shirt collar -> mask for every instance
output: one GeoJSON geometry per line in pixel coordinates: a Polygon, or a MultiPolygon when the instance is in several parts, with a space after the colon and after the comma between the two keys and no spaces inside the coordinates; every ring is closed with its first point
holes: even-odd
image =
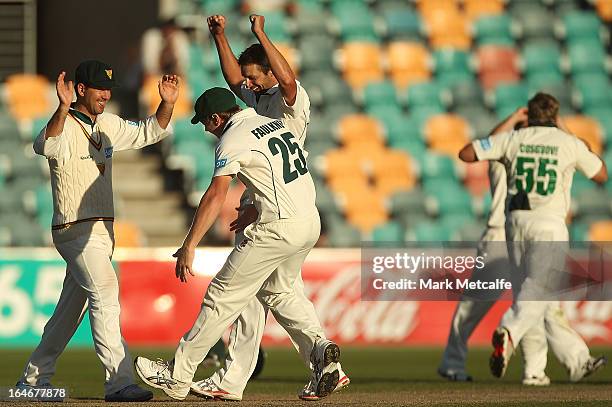
{"type": "Polygon", "coordinates": [[[93,127],[95,123],[86,114],[75,109],[74,108],[75,104],[73,102],[70,107],[70,112],[72,115],[88,125],[93,127]]]}
{"type": "Polygon", "coordinates": [[[246,108],[234,114],[228,121],[225,126],[223,130],[223,134],[233,125],[238,121],[250,117],[255,116],[257,115],[256,111],[252,108],[246,108]]]}

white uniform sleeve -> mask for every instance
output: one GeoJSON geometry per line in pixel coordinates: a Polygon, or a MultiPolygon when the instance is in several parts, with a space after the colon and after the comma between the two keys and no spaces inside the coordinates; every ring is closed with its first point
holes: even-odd
{"type": "Polygon", "coordinates": [[[257,99],[255,93],[251,90],[246,87],[244,83],[241,85],[240,92],[241,96],[240,97],[243,101],[248,107],[255,108],[255,107],[257,103],[257,99]]]}
{"type": "Polygon", "coordinates": [[[296,118],[305,115],[305,111],[309,109],[309,104],[310,104],[307,93],[300,83],[296,79],[297,90],[296,95],[296,99],[293,105],[289,106],[286,102],[284,98],[281,93],[282,105],[282,110],[286,117],[296,118]]]}
{"type": "Polygon", "coordinates": [[[507,149],[511,139],[511,132],[504,132],[496,135],[481,139],[475,140],[472,143],[474,150],[479,161],[486,160],[498,160],[502,158],[507,149]]]}
{"type": "Polygon", "coordinates": [[[54,159],[61,160],[69,158],[70,152],[66,132],[67,134],[66,123],[61,134],[55,137],[50,137],[46,139],[45,138],[47,127],[45,126],[38,135],[33,144],[34,153],[44,156],[48,159],[54,159]]]}
{"type": "Polygon", "coordinates": [[[216,149],[215,156],[215,167],[213,177],[227,175],[235,175],[239,172],[241,168],[248,164],[251,160],[252,156],[252,152],[250,150],[241,148],[236,148],[236,146],[230,146],[226,143],[219,143],[216,149]]]}
{"type": "Polygon", "coordinates": [[[588,149],[586,145],[583,141],[576,137],[575,136],[576,150],[576,168],[583,173],[586,177],[590,179],[596,175],[600,171],[602,164],[603,166],[601,159],[595,154],[588,149]]]}
{"type": "Polygon", "coordinates": [[[118,151],[141,148],[155,143],[167,137],[172,132],[171,125],[166,129],[161,128],[157,120],[155,115],[150,116],[146,119],[135,122],[125,120],[115,115],[112,115],[112,129],[103,128],[103,130],[108,131],[113,143],[113,150],[118,151]]]}

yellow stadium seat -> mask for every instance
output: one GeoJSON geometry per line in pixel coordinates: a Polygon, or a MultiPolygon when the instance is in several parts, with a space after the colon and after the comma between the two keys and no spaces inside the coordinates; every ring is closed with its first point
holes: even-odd
{"type": "Polygon", "coordinates": [[[383,80],[384,74],[381,63],[382,57],[380,48],[377,44],[353,42],[344,45],[341,52],[342,57],[341,68],[344,78],[352,87],[359,88],[363,87],[369,82],[383,80]]]}
{"type": "Polygon", "coordinates": [[[384,196],[388,196],[400,190],[410,190],[415,186],[417,178],[413,163],[410,157],[404,151],[387,150],[382,154],[375,154],[371,156],[370,163],[371,167],[370,170],[374,180],[375,190],[384,196]]]}
{"type": "Polygon", "coordinates": [[[291,44],[282,43],[275,43],[275,46],[287,61],[294,73],[298,75],[299,73],[298,54],[295,48],[291,47],[291,44]]]}
{"type": "Polygon", "coordinates": [[[601,126],[599,124],[596,120],[590,117],[581,115],[574,115],[572,116],[564,116],[562,119],[569,130],[575,135],[587,143],[593,152],[599,155],[603,152],[603,138],[601,126]]]}
{"type": "Polygon", "coordinates": [[[424,19],[428,19],[432,14],[443,12],[454,13],[460,12],[459,11],[460,0],[417,0],[416,5],[418,10],[424,19]]]}
{"type": "Polygon", "coordinates": [[[365,176],[365,170],[361,162],[352,155],[351,152],[343,148],[335,149],[328,152],[323,156],[323,171],[327,179],[337,178],[338,179],[354,176],[358,174],[361,176],[365,176]]]}
{"type": "Polygon", "coordinates": [[[464,10],[467,17],[472,21],[477,19],[483,16],[490,15],[496,15],[504,13],[504,2],[501,0],[464,0],[464,10]]]}
{"type": "Polygon", "coordinates": [[[470,48],[472,40],[468,21],[465,15],[457,11],[445,10],[441,10],[433,12],[425,18],[430,45],[435,49],[448,48],[452,48],[466,50],[470,48]]]}
{"type": "Polygon", "coordinates": [[[389,74],[396,87],[403,88],[412,83],[427,81],[431,78],[431,57],[426,47],[418,43],[398,41],[390,43],[387,49],[387,57],[389,64],[389,74]]]}
{"type": "Polygon", "coordinates": [[[351,114],[341,118],[338,123],[338,137],[342,145],[350,148],[359,145],[380,145],[384,144],[384,128],[378,120],[370,116],[362,114],[351,114]]]}
{"type": "Polygon", "coordinates": [[[114,223],[115,247],[140,247],[144,246],[146,240],[144,235],[140,228],[135,224],[131,222],[123,220],[116,220],[114,223]]]}
{"type": "Polygon", "coordinates": [[[602,221],[598,221],[591,224],[588,234],[591,241],[595,241],[610,242],[612,241],[612,220],[604,220],[602,221]]]}
{"type": "Polygon", "coordinates": [[[431,149],[437,152],[450,155],[455,156],[460,150],[470,139],[471,128],[468,122],[459,115],[451,114],[443,114],[433,116],[426,121],[424,130],[425,138],[431,149]]]}
{"type": "Polygon", "coordinates": [[[53,108],[49,97],[50,93],[51,83],[44,77],[40,75],[24,74],[15,74],[8,77],[5,82],[5,87],[7,99],[7,104],[12,115],[18,120],[29,120],[49,114],[53,108]]]}
{"type": "Polygon", "coordinates": [[[602,20],[608,22],[612,22],[612,0],[596,0],[595,5],[598,14],[602,20]]]}
{"type": "Polygon", "coordinates": [[[348,221],[364,233],[369,233],[377,226],[387,221],[389,216],[385,204],[385,199],[383,195],[379,193],[372,187],[364,189],[358,188],[352,189],[348,189],[340,193],[343,210],[348,221]]]}

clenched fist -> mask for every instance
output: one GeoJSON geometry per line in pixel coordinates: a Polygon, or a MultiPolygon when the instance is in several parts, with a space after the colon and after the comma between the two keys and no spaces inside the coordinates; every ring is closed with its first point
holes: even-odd
{"type": "Polygon", "coordinates": [[[224,32],[226,21],[225,17],[222,15],[213,15],[207,18],[208,27],[211,33],[211,34],[216,35],[223,34],[224,32]]]}

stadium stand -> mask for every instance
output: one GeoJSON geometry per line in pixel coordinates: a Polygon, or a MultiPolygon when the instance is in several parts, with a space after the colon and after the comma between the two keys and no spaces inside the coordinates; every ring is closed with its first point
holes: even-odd
{"type": "MultiPolygon", "coordinates": [[[[612,109],[610,41],[612,2],[605,0],[578,1],[568,0],[298,0],[293,10],[266,11],[266,31],[287,59],[311,98],[311,117],[306,144],[309,166],[317,188],[317,202],[324,224],[325,244],[335,247],[358,246],[363,239],[381,245],[409,240],[478,240],[490,205],[487,163],[464,167],[455,160],[457,149],[469,139],[485,137],[497,123],[539,91],[547,91],[559,99],[565,123],[612,167],[612,109]]],[[[0,243],[7,245],[47,244],[51,204],[44,160],[34,159],[29,144],[48,119],[55,102],[52,84],[44,77],[19,75],[6,79],[0,93],[0,243]]],[[[226,86],[205,26],[190,45],[190,66],[174,122],[175,136],[163,144],[162,153],[165,170],[180,171],[185,199],[193,208],[211,178],[214,140],[188,121],[193,101],[206,87],[226,86]]],[[[571,231],[572,239],[612,239],[610,222],[612,182],[600,188],[577,173],[572,187],[573,205],[571,231]]],[[[181,13],[209,15],[215,13],[225,14],[231,22],[246,21],[248,11],[241,0],[181,0],[181,13]]],[[[255,41],[246,23],[228,28],[229,43],[236,54],[255,41]]],[[[156,79],[144,81],[140,93],[141,113],[150,113],[157,103],[156,79]]],[[[128,229],[123,232],[127,245],[146,244],[146,231],[128,229]]],[[[220,227],[215,228],[216,243],[226,244],[232,236],[220,227]]],[[[225,213],[225,222],[234,215],[233,207],[225,213]]]]}

